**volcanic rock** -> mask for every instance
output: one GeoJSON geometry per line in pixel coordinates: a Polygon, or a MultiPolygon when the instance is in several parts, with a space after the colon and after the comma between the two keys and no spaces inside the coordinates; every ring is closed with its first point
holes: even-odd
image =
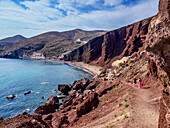
{"type": "Polygon", "coordinates": [[[58,100],[57,96],[51,96],[44,105],[39,106],[35,111],[35,113],[42,114],[43,115],[55,112],[55,109],[58,108],[59,104],[59,100],[58,100]]]}
{"type": "Polygon", "coordinates": [[[32,93],[30,92],[32,91],[28,91],[23,94],[25,95],[32,93]]]}
{"type": "Polygon", "coordinates": [[[78,105],[76,110],[77,114],[79,117],[91,110],[92,108],[93,107],[98,104],[99,100],[98,98],[98,94],[96,92],[92,92],[92,93],[88,95],[84,101],[79,105],[78,105]]]}
{"type": "Polygon", "coordinates": [[[13,99],[17,96],[16,95],[12,95],[14,94],[10,95],[7,97],[5,98],[9,99],[13,99]]]}
{"type": "Polygon", "coordinates": [[[91,81],[87,78],[82,78],[84,79],[81,79],[77,81],[74,82],[72,86],[74,87],[72,87],[74,91],[75,90],[81,90],[79,89],[83,90],[87,87],[90,82],[91,81]]]}
{"type": "Polygon", "coordinates": [[[58,90],[65,94],[66,95],[68,95],[68,92],[71,90],[71,86],[66,84],[62,84],[58,85],[58,90]]]}

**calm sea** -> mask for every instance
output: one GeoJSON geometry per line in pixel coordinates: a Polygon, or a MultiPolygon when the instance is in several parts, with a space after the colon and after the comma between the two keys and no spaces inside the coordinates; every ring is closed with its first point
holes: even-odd
{"type": "Polygon", "coordinates": [[[37,107],[45,103],[48,98],[52,95],[56,95],[60,92],[54,93],[52,92],[53,88],[57,90],[57,85],[60,84],[71,84],[76,80],[78,80],[85,77],[90,79],[92,78],[90,75],[83,71],[74,67],[59,62],[40,60],[34,60],[12,59],[1,59],[0,57],[0,117],[7,118],[15,116],[19,114],[21,114],[27,109],[29,113],[33,113],[37,107]],[[18,96],[12,100],[7,100],[6,97],[11,94],[14,94],[18,96]],[[30,94],[26,95],[23,94],[27,91],[32,91],[30,94]],[[41,97],[45,97],[42,100],[41,97]]]}

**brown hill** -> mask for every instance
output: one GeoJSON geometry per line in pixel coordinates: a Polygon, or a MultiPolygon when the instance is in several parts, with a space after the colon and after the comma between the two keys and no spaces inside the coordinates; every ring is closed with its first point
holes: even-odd
{"type": "Polygon", "coordinates": [[[5,46],[10,46],[15,43],[18,42],[23,41],[21,40],[27,39],[21,35],[15,35],[17,36],[10,37],[3,39],[0,40],[0,48],[7,47],[5,46]]]}
{"type": "Polygon", "coordinates": [[[22,58],[23,56],[28,57],[34,52],[39,52],[43,53],[46,57],[52,57],[54,58],[64,53],[70,52],[76,48],[86,43],[90,40],[105,33],[104,31],[86,31],[78,29],[76,29],[74,30],[62,32],[50,32],[44,33],[40,35],[24,40],[13,45],[12,46],[5,49],[4,50],[1,54],[2,57],[17,58],[22,58]]]}

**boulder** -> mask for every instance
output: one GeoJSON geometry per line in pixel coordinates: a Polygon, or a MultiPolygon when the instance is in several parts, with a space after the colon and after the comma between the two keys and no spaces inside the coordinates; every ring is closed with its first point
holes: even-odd
{"type": "Polygon", "coordinates": [[[32,91],[28,91],[23,94],[25,95],[32,93],[30,92],[32,91]]]}
{"type": "Polygon", "coordinates": [[[53,88],[52,93],[56,93],[57,91],[58,90],[54,89],[53,88]]]}
{"type": "Polygon", "coordinates": [[[46,104],[39,106],[35,111],[35,113],[42,114],[43,115],[55,112],[55,106],[52,104],[46,104]]]}
{"type": "Polygon", "coordinates": [[[8,99],[13,99],[17,96],[13,94],[6,97],[8,99]]]}
{"type": "Polygon", "coordinates": [[[46,104],[50,104],[57,105],[59,104],[59,101],[57,96],[54,95],[50,97],[46,102],[46,104]]]}
{"type": "Polygon", "coordinates": [[[84,78],[79,80],[74,82],[72,86],[73,86],[73,90],[78,90],[82,89],[83,90],[89,85],[90,81],[88,78],[84,78]]]}
{"type": "Polygon", "coordinates": [[[43,115],[55,112],[55,109],[59,107],[59,101],[57,97],[58,96],[51,96],[44,105],[39,106],[35,111],[35,113],[42,114],[43,115]]]}
{"type": "Polygon", "coordinates": [[[71,90],[71,86],[66,84],[62,84],[58,85],[58,90],[65,94],[66,95],[68,95],[68,92],[71,90]]]}
{"type": "Polygon", "coordinates": [[[94,81],[88,85],[86,89],[89,90],[95,89],[96,87],[100,82],[96,81],[94,81]]]}
{"type": "Polygon", "coordinates": [[[69,124],[68,119],[67,121],[68,117],[67,116],[61,113],[56,112],[56,113],[53,114],[52,123],[51,124],[53,128],[64,128],[68,126],[69,124]]]}
{"type": "Polygon", "coordinates": [[[77,106],[76,110],[77,114],[79,117],[88,112],[95,106],[97,105],[99,101],[98,96],[99,95],[95,92],[93,92],[89,94],[86,98],[81,104],[77,106]]]}

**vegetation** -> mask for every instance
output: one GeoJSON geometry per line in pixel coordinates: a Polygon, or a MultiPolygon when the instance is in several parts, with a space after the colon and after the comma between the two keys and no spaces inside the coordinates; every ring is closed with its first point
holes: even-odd
{"type": "Polygon", "coordinates": [[[121,67],[118,69],[118,73],[119,72],[125,68],[121,67]]]}
{"type": "Polygon", "coordinates": [[[125,114],[124,118],[128,118],[127,114],[125,114]]]}
{"type": "Polygon", "coordinates": [[[127,99],[125,98],[122,100],[125,102],[127,102],[127,99]]]}
{"type": "Polygon", "coordinates": [[[130,106],[126,103],[127,104],[124,104],[125,109],[126,108],[130,106]]]}
{"type": "Polygon", "coordinates": [[[109,84],[112,84],[112,81],[109,81],[109,84]]]}
{"type": "Polygon", "coordinates": [[[107,126],[107,128],[112,128],[114,125],[111,123],[110,122],[107,126]]]}

